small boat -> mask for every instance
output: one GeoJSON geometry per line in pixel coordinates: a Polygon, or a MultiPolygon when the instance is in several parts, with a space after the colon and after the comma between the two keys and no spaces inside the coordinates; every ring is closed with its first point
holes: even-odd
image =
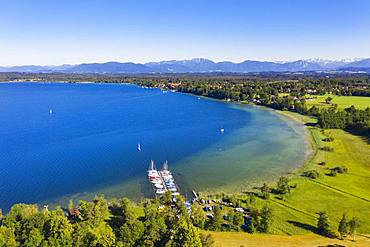
{"type": "Polygon", "coordinates": [[[160,182],[162,181],[158,178],[152,178],[154,179],[150,178],[150,182],[154,184],[162,183],[160,182]]]}
{"type": "Polygon", "coordinates": [[[158,194],[165,194],[166,190],[162,189],[157,189],[156,192],[158,194]]]}
{"type": "Polygon", "coordinates": [[[152,159],[151,162],[147,172],[147,175],[150,181],[151,180],[160,179],[160,175],[158,171],[155,169],[154,162],[152,159]]]}
{"type": "Polygon", "coordinates": [[[137,146],[137,150],[140,151],[141,151],[141,146],[140,142],[137,146]]]}
{"type": "Polygon", "coordinates": [[[155,188],[159,189],[163,189],[165,187],[160,183],[156,183],[154,184],[155,188]]]}
{"type": "Polygon", "coordinates": [[[50,108],[49,110],[49,113],[50,115],[54,113],[53,112],[50,108]]]}
{"type": "Polygon", "coordinates": [[[221,128],[220,131],[222,133],[224,133],[225,129],[223,128],[221,128]]]}

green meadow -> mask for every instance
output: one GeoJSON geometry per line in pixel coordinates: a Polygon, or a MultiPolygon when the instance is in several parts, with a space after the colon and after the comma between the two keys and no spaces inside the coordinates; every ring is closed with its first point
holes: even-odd
{"type": "MultiPolygon", "coordinates": [[[[341,244],[347,246],[365,246],[369,244],[370,225],[368,221],[370,217],[370,141],[363,137],[353,135],[345,131],[332,129],[326,130],[307,125],[311,136],[310,142],[314,151],[304,166],[298,169],[289,175],[290,183],[294,187],[289,194],[282,197],[271,194],[270,199],[266,200],[257,198],[255,205],[258,209],[268,204],[274,211],[274,220],[269,234],[252,234],[232,232],[225,233],[221,232],[212,233],[216,246],[262,246],[266,244],[280,246],[316,246],[326,244],[341,244]],[[360,221],[360,225],[356,242],[349,239],[343,240],[325,238],[315,233],[319,211],[326,211],[329,217],[331,229],[336,234],[338,225],[343,213],[347,213],[347,218],[358,217],[360,221]],[[330,169],[338,166],[345,166],[349,172],[333,176],[329,176],[330,169]],[[314,170],[319,172],[319,178],[313,179],[302,176],[303,171],[314,170]],[[334,151],[324,151],[320,149],[325,146],[331,147],[334,151]],[[328,137],[334,138],[331,142],[323,141],[328,137]]],[[[333,100],[341,109],[354,104],[358,108],[369,107],[370,98],[337,96],[333,100]]],[[[315,118],[301,115],[296,113],[281,111],[277,112],[304,124],[317,122],[315,118]]],[[[318,105],[324,104],[326,96],[315,99],[318,105]]],[[[275,183],[271,183],[269,187],[274,187],[275,183]]]]}
{"type": "Polygon", "coordinates": [[[313,106],[322,107],[328,107],[332,104],[337,104],[339,109],[340,108],[347,108],[353,105],[357,108],[362,109],[366,109],[364,108],[370,107],[370,97],[352,96],[341,96],[330,94],[326,94],[328,95],[308,95],[306,96],[307,100],[306,102],[309,107],[313,106]],[[326,103],[325,99],[329,98],[328,97],[332,98],[331,104],[326,103]]]}
{"type": "MultiPolygon", "coordinates": [[[[326,211],[331,221],[334,232],[337,227],[341,217],[344,212],[350,217],[357,216],[361,222],[359,232],[366,233],[370,233],[370,225],[367,221],[370,216],[370,145],[364,138],[352,135],[342,130],[324,130],[314,127],[309,127],[312,137],[312,144],[315,151],[313,156],[304,167],[300,168],[291,175],[291,185],[297,186],[287,195],[282,199],[273,195],[268,201],[259,199],[257,203],[261,206],[267,203],[274,209],[276,217],[272,229],[272,233],[293,235],[311,232],[317,221],[317,213],[321,211],[326,211]],[[331,169],[338,166],[344,166],[348,168],[348,172],[343,174],[338,174],[334,177],[328,175],[331,169]],[[320,175],[317,179],[311,179],[302,176],[303,171],[314,170],[318,171],[320,175]],[[319,150],[324,146],[329,146],[333,148],[333,152],[319,150]],[[322,140],[328,136],[334,137],[334,141],[328,143],[322,140]],[[321,165],[323,161],[326,165],[321,165]]],[[[313,122],[315,120],[293,113],[285,113],[297,119],[313,122]]]]}

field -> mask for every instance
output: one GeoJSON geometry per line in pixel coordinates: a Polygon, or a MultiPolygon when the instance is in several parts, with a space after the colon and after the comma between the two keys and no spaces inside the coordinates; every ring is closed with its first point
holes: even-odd
{"type": "MultiPolygon", "coordinates": [[[[323,130],[319,128],[310,126],[309,129],[312,137],[311,143],[315,151],[308,163],[290,175],[291,180],[290,185],[297,185],[290,193],[282,198],[272,195],[269,200],[257,199],[256,206],[261,207],[267,204],[274,210],[274,220],[270,234],[225,233],[213,233],[217,246],[315,246],[332,243],[338,243],[347,246],[370,246],[370,225],[368,221],[370,217],[370,145],[368,140],[362,137],[353,135],[342,130],[323,130]],[[357,217],[361,220],[358,232],[357,241],[353,242],[348,239],[344,241],[324,238],[314,233],[316,228],[318,213],[325,210],[329,216],[332,232],[337,233],[338,224],[343,213],[347,213],[347,218],[357,217]],[[332,177],[327,175],[331,169],[338,166],[346,166],[349,172],[332,177]],[[302,172],[315,169],[321,175],[316,179],[310,179],[302,176],[302,172]],[[320,148],[325,146],[333,148],[333,152],[320,150],[320,148]],[[331,137],[335,139],[329,143],[322,140],[327,137],[331,137]],[[326,165],[319,165],[323,161],[326,165]]],[[[279,112],[303,123],[314,123],[317,119],[289,112],[279,112]]],[[[335,101],[340,102],[340,107],[350,104],[351,100],[339,98],[335,101]]],[[[365,108],[365,100],[359,99],[360,104],[355,106],[365,108]]]]}
{"type": "Polygon", "coordinates": [[[282,200],[273,195],[269,201],[259,199],[256,203],[260,206],[268,204],[273,208],[276,216],[272,229],[272,233],[291,235],[312,232],[316,225],[317,217],[317,213],[321,211],[326,211],[332,223],[332,227],[335,232],[342,213],[346,212],[349,217],[356,216],[362,220],[359,232],[370,233],[370,225],[367,221],[370,216],[370,194],[369,190],[370,186],[370,145],[359,137],[354,136],[341,130],[332,130],[323,132],[316,128],[312,128],[311,132],[314,138],[314,142],[317,147],[328,146],[334,147],[334,152],[330,152],[318,150],[316,154],[310,162],[303,168],[298,170],[292,176],[291,184],[297,185],[294,190],[282,200]],[[348,173],[344,174],[339,174],[334,177],[328,176],[329,168],[343,165],[348,168],[348,173]],[[316,179],[309,179],[301,176],[302,172],[306,170],[316,170],[320,172],[320,177],[316,179]],[[322,139],[329,134],[335,139],[330,143],[323,142],[322,139]],[[319,162],[326,162],[325,166],[319,165],[319,162]]]}
{"type": "Polygon", "coordinates": [[[309,234],[292,236],[285,236],[266,234],[249,234],[234,232],[210,232],[215,241],[215,247],[238,247],[242,246],[249,247],[262,247],[260,246],[279,247],[283,246],[286,247],[312,247],[323,246],[331,244],[336,244],[343,245],[349,247],[362,247],[370,245],[370,239],[363,236],[358,236],[355,241],[349,240],[349,239],[342,241],[343,240],[325,238],[321,236],[313,234],[309,234]]]}
{"type": "Polygon", "coordinates": [[[308,99],[306,102],[309,107],[314,105],[320,107],[329,107],[330,105],[325,102],[325,99],[329,97],[329,96],[334,99],[330,102],[333,104],[337,104],[339,108],[343,109],[349,107],[353,105],[357,108],[361,109],[365,109],[366,107],[370,107],[370,97],[352,96],[342,96],[332,95],[326,94],[328,95],[307,95],[306,98],[311,98],[313,99],[308,99]]]}

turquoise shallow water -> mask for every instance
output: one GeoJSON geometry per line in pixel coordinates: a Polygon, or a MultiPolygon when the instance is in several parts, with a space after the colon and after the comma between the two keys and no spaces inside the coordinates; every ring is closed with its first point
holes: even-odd
{"type": "Polygon", "coordinates": [[[182,191],[186,193],[192,189],[199,190],[240,190],[260,181],[284,174],[303,162],[307,146],[302,128],[289,120],[283,120],[272,111],[263,108],[225,103],[178,93],[164,92],[158,89],[145,89],[133,85],[113,84],[22,83],[21,83],[0,83],[0,90],[0,195],[0,208],[7,209],[12,204],[21,202],[28,203],[62,201],[72,195],[76,198],[89,196],[95,193],[103,193],[109,196],[124,196],[137,197],[149,195],[151,191],[145,178],[147,166],[152,158],[160,166],[167,159],[182,191]],[[141,146],[141,151],[136,150],[139,142],[141,146]],[[224,134],[219,130],[225,128],[224,134]]]}

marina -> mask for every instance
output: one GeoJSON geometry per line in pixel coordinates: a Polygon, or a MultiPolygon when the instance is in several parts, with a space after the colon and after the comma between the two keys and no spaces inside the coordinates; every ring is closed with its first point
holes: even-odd
{"type": "Polygon", "coordinates": [[[150,164],[149,168],[147,172],[148,173],[147,175],[150,182],[153,186],[156,195],[162,195],[166,193],[167,191],[171,191],[171,195],[176,196],[180,195],[178,191],[178,188],[171,173],[168,168],[168,162],[166,161],[163,165],[163,166],[162,170],[158,171],[155,166],[153,159],[150,164]]]}

